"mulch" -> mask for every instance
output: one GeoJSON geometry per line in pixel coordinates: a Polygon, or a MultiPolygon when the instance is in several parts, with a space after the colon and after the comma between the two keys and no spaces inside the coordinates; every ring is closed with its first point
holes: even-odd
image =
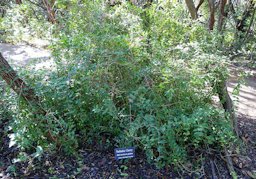
{"type": "MultiPolygon", "coordinates": [[[[160,169],[148,162],[143,152],[141,151],[136,151],[136,157],[132,159],[115,161],[113,150],[98,151],[94,151],[90,149],[81,149],[76,157],[65,157],[59,154],[44,154],[41,159],[37,159],[14,163],[14,159],[18,156],[19,150],[16,146],[9,147],[9,140],[7,130],[3,127],[8,125],[8,121],[2,121],[0,124],[0,178],[6,179],[15,178],[31,178],[35,179],[48,178],[76,178],[80,179],[89,178],[152,178],[214,178],[232,178],[229,174],[225,161],[217,151],[214,155],[204,154],[204,160],[202,163],[201,170],[197,172],[193,172],[183,169],[176,169],[170,166],[160,169]],[[215,177],[213,174],[212,168],[215,167],[215,177]]],[[[245,116],[239,116],[238,120],[242,138],[241,146],[234,150],[232,157],[235,170],[237,173],[239,178],[254,178],[256,171],[256,119],[252,119],[245,116]]]]}

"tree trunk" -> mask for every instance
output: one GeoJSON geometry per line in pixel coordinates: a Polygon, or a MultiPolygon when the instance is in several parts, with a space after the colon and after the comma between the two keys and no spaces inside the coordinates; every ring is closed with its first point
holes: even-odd
{"type": "Polygon", "coordinates": [[[39,99],[36,95],[34,91],[22,80],[12,68],[2,55],[0,52],[0,75],[12,89],[26,101],[31,104],[34,105],[38,105],[39,101],[39,99]]]}
{"type": "Polygon", "coordinates": [[[43,0],[44,6],[46,7],[48,15],[49,21],[53,24],[57,23],[56,22],[56,17],[55,12],[53,7],[55,2],[55,0],[53,0],[50,2],[47,0],[43,0]]]}
{"type": "Polygon", "coordinates": [[[230,117],[231,125],[233,128],[234,132],[238,135],[239,135],[238,130],[237,118],[236,118],[233,104],[232,100],[229,94],[227,89],[227,85],[225,81],[222,81],[221,83],[220,81],[217,87],[217,92],[221,103],[224,109],[228,114],[229,112],[230,117]]]}
{"type": "Polygon", "coordinates": [[[220,3],[220,12],[218,22],[218,30],[221,31],[222,31],[223,23],[226,16],[227,16],[225,12],[225,7],[227,3],[227,0],[221,0],[220,3]]]}
{"type": "Polygon", "coordinates": [[[22,4],[22,0],[16,0],[16,4],[22,4]]]}
{"type": "Polygon", "coordinates": [[[194,20],[198,18],[197,11],[194,3],[193,0],[185,0],[187,6],[190,13],[192,19],[194,19],[194,20]]]}
{"type": "Polygon", "coordinates": [[[202,4],[203,4],[204,0],[200,0],[196,8],[196,11],[198,11],[202,4]]]}
{"type": "Polygon", "coordinates": [[[214,4],[214,0],[208,0],[209,4],[210,15],[209,22],[209,27],[208,25],[209,30],[213,30],[215,21],[215,11],[214,4]]]}

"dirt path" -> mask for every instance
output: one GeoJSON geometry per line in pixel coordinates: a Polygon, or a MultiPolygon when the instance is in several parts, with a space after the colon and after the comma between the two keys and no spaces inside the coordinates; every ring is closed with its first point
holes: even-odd
{"type": "Polygon", "coordinates": [[[254,70],[243,68],[242,70],[247,73],[251,75],[250,76],[246,78],[243,84],[241,84],[241,85],[238,96],[232,95],[232,92],[237,85],[238,83],[238,78],[236,73],[233,73],[228,84],[228,90],[230,93],[234,102],[236,109],[237,115],[242,115],[252,119],[256,120],[256,70],[254,70]]]}
{"type": "MultiPolygon", "coordinates": [[[[241,151],[239,161],[245,164],[241,169],[242,173],[251,178],[256,178],[256,142],[255,144],[256,138],[256,70],[249,69],[245,67],[240,68],[235,66],[230,68],[231,72],[231,76],[228,85],[228,90],[234,103],[238,121],[239,131],[240,136],[245,145],[244,146],[243,151],[241,151]],[[238,71],[242,71],[249,75],[249,77],[245,78],[243,83],[241,84],[238,96],[232,95],[233,90],[235,89],[239,81],[238,78],[238,71]]],[[[232,162],[236,163],[237,159],[232,162]]]]}
{"type": "Polygon", "coordinates": [[[50,51],[33,47],[26,45],[14,45],[2,43],[0,43],[0,51],[3,55],[13,67],[22,67],[30,65],[28,64],[33,64],[36,69],[48,68],[52,66],[53,64],[53,62],[51,58],[51,54],[50,51]]]}

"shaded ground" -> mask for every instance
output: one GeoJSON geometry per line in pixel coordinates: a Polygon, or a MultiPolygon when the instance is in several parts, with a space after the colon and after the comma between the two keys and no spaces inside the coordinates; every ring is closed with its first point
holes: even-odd
{"type": "MultiPolygon", "coordinates": [[[[228,83],[228,90],[234,102],[235,106],[236,113],[238,118],[238,122],[240,133],[242,140],[246,146],[245,150],[242,152],[244,156],[240,158],[248,165],[243,167],[249,168],[249,178],[256,178],[256,70],[245,67],[240,68],[239,66],[235,66],[231,68],[231,77],[228,83]],[[232,94],[238,86],[239,82],[239,72],[247,73],[245,74],[249,76],[243,79],[239,87],[239,95],[232,94]]],[[[235,164],[239,157],[237,158],[233,158],[235,164]]],[[[243,169],[243,173],[246,173],[243,169]]]]}
{"type": "MultiPolygon", "coordinates": [[[[231,178],[226,167],[225,159],[223,159],[222,154],[214,151],[200,151],[202,156],[206,158],[205,162],[200,163],[201,169],[196,172],[191,172],[187,167],[181,168],[176,173],[173,168],[169,167],[159,170],[155,166],[148,164],[143,153],[136,150],[136,158],[126,161],[115,161],[113,152],[113,148],[105,151],[85,149],[79,151],[77,157],[68,158],[64,158],[57,154],[52,155],[44,154],[41,160],[31,158],[26,162],[14,163],[13,159],[17,158],[18,153],[18,149],[14,147],[9,147],[9,138],[4,126],[8,126],[8,121],[4,121],[0,119],[0,178],[63,178],[140,178],[213,178],[212,165],[215,169],[217,178],[231,178]]],[[[241,148],[244,150],[232,153],[232,157],[235,169],[240,178],[256,178],[256,75],[255,71],[252,71],[252,76],[246,79],[244,84],[240,87],[240,93],[238,97],[232,96],[235,101],[240,131],[245,147],[241,148]]],[[[51,68],[54,63],[50,58],[51,54],[46,50],[39,49],[23,45],[17,46],[6,44],[0,44],[0,51],[14,67],[21,67],[33,63],[37,69],[47,68],[51,68]]],[[[234,74],[230,81],[228,90],[231,93],[237,85],[237,74],[234,74]]]]}

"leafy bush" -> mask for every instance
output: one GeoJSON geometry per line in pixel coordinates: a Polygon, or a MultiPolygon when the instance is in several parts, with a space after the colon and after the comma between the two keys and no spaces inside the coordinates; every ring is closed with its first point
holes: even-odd
{"type": "Polygon", "coordinates": [[[0,30],[6,31],[5,32],[5,41],[17,43],[18,42],[24,42],[22,41],[28,42],[32,41],[34,39],[48,39],[51,35],[51,26],[49,22],[45,21],[46,18],[44,14],[41,9],[37,9],[38,7],[33,4],[26,2],[25,2],[20,5],[10,4],[10,7],[6,9],[6,13],[4,17],[0,21],[0,30]]]}
{"type": "MultiPolygon", "coordinates": [[[[201,27],[191,29],[188,25],[167,16],[172,12],[180,13],[181,9],[172,7],[166,12],[153,6],[146,10],[125,3],[112,9],[97,2],[80,4],[78,7],[75,2],[69,4],[69,14],[59,21],[66,24],[57,35],[58,40],[52,47],[56,60],[57,67],[56,71],[49,72],[43,71],[34,73],[30,72],[27,78],[41,98],[43,107],[47,112],[46,116],[35,116],[27,106],[22,107],[14,128],[23,147],[28,147],[35,143],[45,148],[60,144],[67,153],[73,153],[78,145],[91,144],[96,141],[102,140],[105,134],[116,141],[116,145],[121,146],[134,145],[144,150],[150,160],[154,160],[160,167],[169,164],[177,164],[184,161],[190,149],[204,147],[208,145],[219,146],[228,145],[233,138],[228,119],[222,110],[214,108],[211,103],[211,98],[215,94],[214,85],[218,80],[224,80],[227,76],[224,58],[210,47],[215,40],[199,45],[196,41],[199,36],[201,27]],[[58,141],[50,146],[46,136],[48,130],[58,141]],[[185,39],[184,35],[188,34],[192,31],[194,32],[185,39]],[[145,25],[145,21],[151,23],[145,25]]],[[[213,39],[210,34],[204,31],[207,36],[213,39]]]]}
{"type": "Polygon", "coordinates": [[[134,121],[129,123],[126,131],[125,143],[136,144],[145,150],[147,155],[150,160],[154,160],[159,166],[164,166],[167,164],[178,164],[186,159],[187,152],[194,148],[195,149],[208,146],[221,145],[220,147],[228,144],[233,137],[232,130],[228,127],[229,123],[222,111],[208,107],[196,109],[191,115],[187,116],[183,114],[175,116],[167,115],[163,115],[163,111],[159,111],[159,114],[155,115],[151,115],[147,114],[143,116],[138,116],[134,121]]]}

